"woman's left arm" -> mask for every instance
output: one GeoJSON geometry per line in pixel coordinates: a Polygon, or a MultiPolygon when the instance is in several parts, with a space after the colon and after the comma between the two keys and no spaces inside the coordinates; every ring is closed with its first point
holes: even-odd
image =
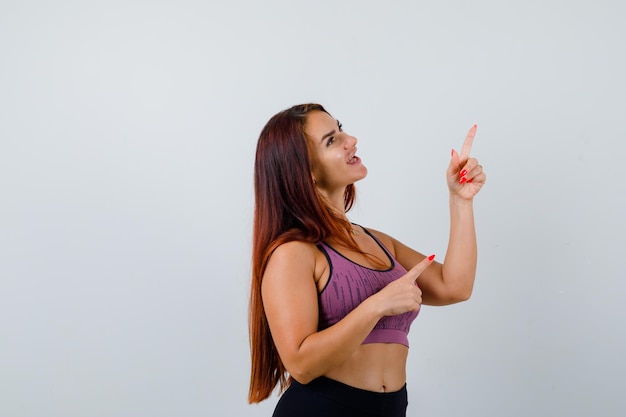
{"type": "MultiPolygon", "coordinates": [[[[473,126],[467,134],[460,156],[456,151],[452,150],[451,160],[446,173],[448,186],[450,193],[450,232],[448,246],[443,263],[434,262],[416,281],[422,292],[423,304],[434,305],[445,305],[467,300],[472,293],[476,269],[477,257],[477,248],[473,207],[473,199],[485,183],[486,176],[476,158],[470,158],[470,152],[477,126],[473,126]]],[[[410,268],[423,259],[425,255],[415,251],[393,238],[389,238],[392,242],[396,259],[406,268],[410,268]]]]}

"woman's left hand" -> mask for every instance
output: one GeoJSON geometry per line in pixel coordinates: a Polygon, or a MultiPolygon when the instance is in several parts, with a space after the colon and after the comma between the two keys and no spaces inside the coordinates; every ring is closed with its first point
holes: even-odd
{"type": "Polygon", "coordinates": [[[450,164],[446,172],[447,182],[451,195],[459,197],[465,200],[472,200],[475,195],[480,191],[486,180],[486,176],[482,168],[477,159],[470,157],[470,151],[477,128],[475,124],[469,131],[463,145],[460,156],[453,148],[452,152],[450,164]]]}

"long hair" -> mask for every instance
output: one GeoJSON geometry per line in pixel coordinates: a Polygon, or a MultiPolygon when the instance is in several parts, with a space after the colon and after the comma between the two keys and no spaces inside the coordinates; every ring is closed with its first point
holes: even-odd
{"type": "MultiPolygon", "coordinates": [[[[360,251],[350,233],[351,225],[345,218],[333,210],[316,190],[312,175],[305,129],[307,114],[315,110],[327,112],[320,104],[304,104],[294,106],[273,116],[263,128],[257,144],[254,174],[255,205],[254,209],[251,292],[249,310],[249,330],[251,357],[251,374],[248,401],[252,403],[259,402],[269,397],[278,384],[282,392],[288,385],[287,371],[279,356],[273,341],[263,306],[261,291],[262,280],[268,260],[275,249],[282,244],[291,241],[318,243],[331,237],[341,244],[356,251],[360,251]]],[[[350,184],[346,188],[344,195],[344,208],[347,212],[352,206],[356,197],[354,185],[350,184]]]]}

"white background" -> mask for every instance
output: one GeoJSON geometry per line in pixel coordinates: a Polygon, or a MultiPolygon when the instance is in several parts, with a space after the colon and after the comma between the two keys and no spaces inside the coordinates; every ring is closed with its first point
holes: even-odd
{"type": "Polygon", "coordinates": [[[375,1],[76,1],[0,1],[0,417],[270,416],[277,397],[249,407],[246,402],[248,378],[247,304],[250,266],[253,162],[257,136],[270,115],[299,102],[320,101],[359,141],[359,152],[370,173],[358,186],[359,204],[351,213],[352,220],[384,231],[423,252],[445,256],[448,228],[447,191],[443,177],[452,146],[459,150],[466,132],[476,122],[479,126],[473,153],[484,166],[489,180],[475,201],[479,246],[478,276],[472,300],[455,306],[424,309],[412,328],[408,384],[410,398],[408,416],[622,416],[626,342],[623,300],[626,289],[626,190],[623,163],[626,135],[625,3],[621,1],[375,1]]]}

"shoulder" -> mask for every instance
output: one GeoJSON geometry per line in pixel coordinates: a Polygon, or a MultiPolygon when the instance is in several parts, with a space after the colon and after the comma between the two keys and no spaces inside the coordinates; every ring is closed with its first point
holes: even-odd
{"type": "Polygon", "coordinates": [[[290,241],[280,245],[273,251],[268,260],[262,281],[262,290],[264,298],[270,294],[280,294],[280,296],[291,296],[292,293],[303,292],[308,288],[315,292],[316,263],[317,263],[316,252],[319,252],[313,243],[298,241],[290,241]]]}
{"type": "Polygon", "coordinates": [[[298,241],[289,241],[278,246],[271,254],[269,258],[264,276],[272,275],[287,276],[312,276],[314,271],[319,251],[313,243],[298,241]]]}
{"type": "Polygon", "coordinates": [[[271,264],[290,264],[294,263],[299,264],[308,264],[315,261],[316,246],[312,243],[300,241],[290,241],[280,245],[272,252],[268,261],[268,266],[271,264]]]}
{"type": "Polygon", "coordinates": [[[263,276],[262,285],[264,287],[268,286],[268,282],[272,285],[286,285],[307,286],[311,284],[318,285],[324,277],[328,276],[330,269],[329,261],[324,253],[314,243],[299,241],[291,241],[279,245],[270,256],[263,276]]]}
{"type": "Polygon", "coordinates": [[[281,244],[274,250],[270,256],[270,259],[282,259],[287,258],[287,259],[295,257],[300,258],[305,258],[309,257],[314,254],[317,249],[315,244],[309,242],[299,241],[289,241],[281,244]]]}

